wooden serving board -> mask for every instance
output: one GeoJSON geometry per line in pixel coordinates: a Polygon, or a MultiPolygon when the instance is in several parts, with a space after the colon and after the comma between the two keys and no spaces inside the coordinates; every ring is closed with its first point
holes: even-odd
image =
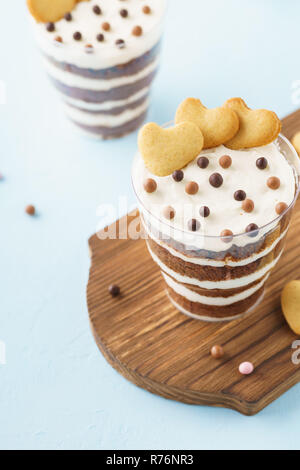
{"type": "MultiPolygon", "coordinates": [[[[164,397],[192,404],[228,407],[247,415],[255,414],[300,381],[300,366],[292,363],[292,344],[297,338],[288,327],[281,312],[280,295],[283,285],[290,280],[300,278],[300,247],[299,243],[300,221],[300,200],[296,205],[284,255],[269,279],[264,299],[255,312],[244,318],[230,323],[205,323],[190,318],[177,311],[171,304],[166,296],[160,271],[148,254],[144,240],[137,239],[101,240],[95,234],[89,241],[92,261],[87,292],[87,301],[92,330],[98,346],[109,363],[126,378],[142,388],[164,397]],[[249,360],[255,364],[255,372],[249,376],[241,376],[238,370],[239,363],[249,360]],[[215,344],[223,344],[226,354],[220,361],[210,357],[210,348],[215,344]],[[118,298],[112,298],[108,292],[108,286],[114,283],[121,287],[122,295],[118,298]]],[[[284,119],[284,133],[289,139],[300,127],[300,110],[284,119]]],[[[126,219],[122,218],[117,223],[118,230],[126,219]]],[[[129,223],[133,220],[133,215],[127,215],[129,223]]]]}

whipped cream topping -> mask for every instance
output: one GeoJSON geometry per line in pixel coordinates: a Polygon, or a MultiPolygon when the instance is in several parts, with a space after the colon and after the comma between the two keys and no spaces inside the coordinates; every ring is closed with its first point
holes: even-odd
{"type": "Polygon", "coordinates": [[[200,168],[197,164],[198,157],[183,169],[184,177],[182,181],[176,182],[171,175],[164,177],[158,177],[151,174],[145,166],[140,154],[135,159],[133,170],[133,183],[136,193],[141,204],[141,209],[146,220],[159,231],[183,243],[215,251],[227,250],[232,244],[243,246],[256,241],[265,233],[275,226],[264,226],[278,218],[275,208],[277,203],[284,202],[289,206],[293,201],[295,195],[296,181],[294,169],[280,151],[275,142],[266,146],[244,150],[231,150],[223,146],[203,151],[200,155],[208,158],[209,163],[206,168],[200,168]],[[242,208],[242,201],[235,200],[234,193],[239,190],[245,191],[247,199],[251,199],[254,204],[253,212],[246,212],[242,208]],[[231,231],[234,235],[243,234],[238,237],[234,237],[230,243],[225,243],[221,238],[211,239],[207,237],[219,237],[221,232],[226,229],[231,231]],[[147,178],[153,178],[157,184],[156,192],[151,193],[145,192],[144,183],[147,178]],[[220,187],[213,187],[208,180],[213,173],[219,173],[224,180],[220,187]],[[249,224],[255,224],[259,227],[263,227],[254,238],[244,234],[246,229],[249,224]],[[198,192],[192,196],[185,191],[186,184],[190,182],[196,182],[199,187],[198,192]],[[280,188],[273,190],[267,184],[267,180],[274,176],[280,178],[280,188]],[[219,162],[220,158],[225,155],[229,155],[232,160],[231,166],[226,169],[222,168],[219,162]],[[167,220],[162,213],[166,206],[171,206],[175,212],[175,217],[171,220],[167,220]],[[202,226],[195,232],[189,231],[189,222],[190,218],[195,218],[202,226]],[[268,163],[266,168],[262,170],[257,167],[256,162],[261,157],[266,158],[268,163]],[[202,206],[208,207],[210,212],[209,217],[201,217],[199,211],[202,206]]]}
{"type": "Polygon", "coordinates": [[[60,62],[70,63],[82,68],[102,69],[126,63],[150,50],[159,40],[162,33],[162,22],[166,8],[166,0],[128,0],[124,2],[117,0],[93,0],[79,2],[71,13],[72,17],[71,21],[63,19],[55,23],[55,31],[48,32],[44,23],[35,23],[36,35],[39,46],[46,55],[60,62]],[[142,33],[139,37],[132,34],[133,28],[139,25],[142,29],[142,33]],[[125,40],[125,47],[121,48],[117,47],[115,42],[120,39],[125,40]],[[77,41],[72,37],[75,32],[81,32],[82,39],[77,41]],[[110,23],[110,31],[104,31],[102,27],[103,22],[110,23]],[[102,9],[100,15],[94,13],[92,8],[97,5],[102,9]],[[120,12],[123,8],[128,11],[128,17],[122,17],[120,12]],[[142,8],[147,5],[152,11],[148,14],[144,13],[142,8]],[[85,45],[92,45],[93,51],[87,53],[85,45]],[[100,42],[96,38],[102,32],[104,40],[100,42]],[[62,43],[55,41],[56,36],[62,37],[62,43]]]}

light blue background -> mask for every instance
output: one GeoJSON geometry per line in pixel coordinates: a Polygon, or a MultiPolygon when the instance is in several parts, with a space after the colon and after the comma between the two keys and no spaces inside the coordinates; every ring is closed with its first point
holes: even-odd
{"type": "MultiPolygon", "coordinates": [[[[89,265],[87,239],[97,228],[96,208],[102,203],[117,203],[119,195],[128,196],[130,205],[134,203],[134,196],[130,186],[130,165],[136,146],[136,134],[117,141],[99,143],[77,135],[66,122],[55,94],[45,77],[25,14],[24,0],[7,1],[0,17],[0,79],[7,84],[7,103],[0,106],[0,171],[6,176],[0,187],[0,339],[6,343],[7,365],[0,365],[0,448],[45,449],[123,449],[136,448],[211,449],[270,448],[299,449],[300,385],[295,387],[258,415],[250,418],[229,410],[190,406],[165,400],[137,388],[117,374],[105,361],[97,349],[89,328],[85,294],[89,265]],[[31,218],[24,214],[24,206],[29,203],[36,205],[40,216],[31,218]]],[[[188,95],[201,97],[208,106],[216,106],[232,96],[243,96],[252,107],[270,107],[283,116],[295,109],[291,97],[291,85],[299,76],[299,32],[300,2],[296,0],[185,0],[170,0],[161,69],[154,87],[149,118],[160,123],[170,120],[179,102],[188,95]]]]}

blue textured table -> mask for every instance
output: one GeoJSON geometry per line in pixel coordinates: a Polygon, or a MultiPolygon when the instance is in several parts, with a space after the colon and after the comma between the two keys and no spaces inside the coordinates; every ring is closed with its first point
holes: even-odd
{"type": "MultiPolygon", "coordinates": [[[[89,266],[87,239],[103,222],[95,212],[100,204],[117,204],[120,196],[128,199],[129,209],[134,203],[134,196],[130,186],[130,165],[136,146],[136,134],[120,140],[103,143],[78,136],[62,115],[60,104],[42,69],[25,13],[24,1],[6,2],[6,14],[0,18],[1,56],[0,80],[6,84],[6,101],[0,105],[1,129],[0,171],[6,176],[0,184],[0,342],[0,447],[5,449],[16,448],[95,449],[160,448],[186,449],[245,448],[299,448],[300,384],[256,416],[248,418],[229,410],[189,406],[165,400],[137,388],[111,369],[100,354],[90,332],[86,306],[85,291],[89,266]],[[24,206],[30,203],[36,204],[38,216],[32,219],[24,213],[24,206]],[[3,353],[4,344],[6,349],[6,365],[3,353]]],[[[298,55],[300,2],[275,0],[230,0],[190,1],[171,0],[166,31],[161,70],[154,87],[149,119],[162,123],[171,119],[179,102],[188,95],[201,97],[208,106],[216,106],[232,96],[242,96],[252,107],[261,106],[272,108],[282,116],[296,109],[297,89],[292,96],[292,86],[300,76],[298,55]]]]}

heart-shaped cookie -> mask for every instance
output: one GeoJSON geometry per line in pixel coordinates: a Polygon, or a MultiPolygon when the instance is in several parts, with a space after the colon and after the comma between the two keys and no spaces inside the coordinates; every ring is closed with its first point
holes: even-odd
{"type": "Polygon", "coordinates": [[[225,109],[230,109],[236,112],[240,121],[240,127],[238,132],[230,141],[226,143],[227,147],[234,150],[261,146],[266,145],[274,141],[281,131],[281,122],[275,113],[271,111],[263,109],[255,110],[251,110],[241,98],[233,98],[226,101],[223,105],[225,109]]]}
{"type": "Polygon", "coordinates": [[[188,98],[180,104],[177,110],[175,118],[176,124],[181,122],[188,121],[194,122],[200,129],[204,137],[204,149],[209,148],[216,147],[227,142],[235,136],[239,129],[239,119],[235,112],[228,108],[221,107],[213,109],[208,109],[203,105],[199,99],[192,98],[188,98]]]}
{"type": "Polygon", "coordinates": [[[73,10],[75,6],[78,1],[74,0],[27,0],[27,4],[30,12],[37,22],[43,22],[45,23],[50,22],[54,22],[58,21],[63,18],[64,14],[73,10]]]}
{"type": "Polygon", "coordinates": [[[179,170],[185,166],[199,155],[203,147],[204,138],[201,132],[195,123],[189,122],[184,122],[182,123],[165,129],[154,123],[149,123],[142,127],[139,133],[138,140],[139,150],[144,160],[146,166],[153,175],[160,176],[166,176],[172,174],[175,170],[179,170]]]}
{"type": "Polygon", "coordinates": [[[300,131],[298,131],[293,137],[291,141],[299,156],[300,156],[300,131]]]}
{"type": "Polygon", "coordinates": [[[300,334],[300,280],[295,280],[288,283],[284,288],[282,292],[281,299],[282,310],[285,317],[290,327],[296,334],[300,334]]]}

